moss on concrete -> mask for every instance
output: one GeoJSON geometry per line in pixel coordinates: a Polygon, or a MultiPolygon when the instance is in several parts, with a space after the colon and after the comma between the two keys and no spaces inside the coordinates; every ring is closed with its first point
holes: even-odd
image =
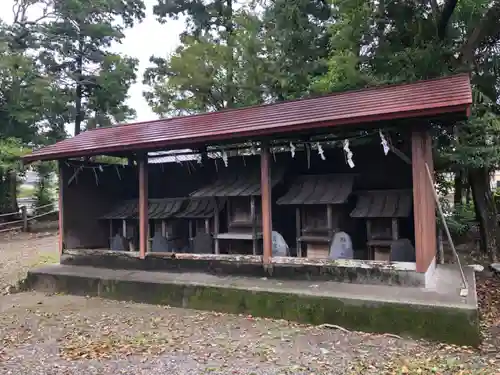
{"type": "Polygon", "coordinates": [[[137,282],[133,281],[105,280],[67,276],[36,274],[32,273],[29,277],[29,285],[36,289],[37,283],[47,284],[43,278],[55,278],[55,291],[83,295],[95,295],[112,299],[133,301],[220,312],[250,314],[254,316],[276,318],[312,324],[330,323],[357,330],[369,332],[392,333],[407,336],[464,345],[478,346],[480,342],[478,311],[473,310],[427,306],[421,306],[399,303],[371,302],[349,299],[331,298],[302,294],[298,295],[282,292],[255,291],[233,288],[171,283],[167,284],[137,282]]]}

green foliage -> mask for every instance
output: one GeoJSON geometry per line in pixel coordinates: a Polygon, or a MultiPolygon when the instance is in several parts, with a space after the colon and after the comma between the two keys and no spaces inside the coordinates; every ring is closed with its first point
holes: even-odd
{"type": "MultiPolygon", "coordinates": [[[[466,233],[471,230],[473,226],[477,225],[476,216],[473,203],[466,204],[466,203],[459,205],[455,206],[451,206],[448,201],[442,199],[441,204],[446,216],[446,222],[451,233],[454,234],[462,235],[466,233]]],[[[438,215],[438,225],[442,228],[442,220],[438,215]]]]}
{"type": "Polygon", "coordinates": [[[22,145],[19,139],[13,138],[9,138],[5,139],[0,139],[0,169],[5,171],[12,170],[19,171],[23,169],[20,162],[20,157],[28,153],[30,151],[27,149],[22,147],[22,145]]]}
{"type": "Polygon", "coordinates": [[[311,79],[326,72],[326,58],[329,38],[326,25],[331,14],[331,7],[323,1],[296,0],[290,1],[277,0],[266,4],[264,12],[256,12],[250,3],[234,5],[232,1],[217,1],[206,2],[177,0],[169,1],[161,0],[154,10],[162,21],[182,15],[187,15],[188,27],[181,40],[182,44],[173,55],[165,58],[151,57],[153,66],[146,71],[143,81],[151,87],[144,95],[152,109],[162,116],[166,116],[219,110],[230,107],[246,106],[279,100],[299,98],[308,93],[311,79]]]}
{"type": "Polygon", "coordinates": [[[159,22],[165,22],[169,19],[177,19],[182,15],[187,16],[187,27],[186,34],[192,35],[198,37],[211,31],[222,27],[226,28],[225,32],[229,31],[227,27],[231,28],[233,3],[233,0],[210,0],[206,1],[200,0],[158,0],[158,4],[153,7],[153,13],[158,16],[159,22]]]}
{"type": "Polygon", "coordinates": [[[140,21],[145,17],[143,0],[94,0],[90,3],[81,0],[61,1],[54,1],[54,20],[40,25],[41,44],[44,48],[40,50],[39,58],[47,72],[54,77],[65,98],[67,117],[70,122],[75,122],[75,133],[78,134],[84,125],[88,128],[110,125],[114,121],[122,121],[134,117],[135,111],[124,104],[128,90],[136,78],[137,59],[118,55],[110,50],[112,43],[120,42],[124,37],[123,28],[133,26],[135,21],[140,21]]]}
{"type": "MultiPolygon", "coordinates": [[[[112,44],[120,41],[124,38],[123,29],[145,18],[143,0],[49,0],[16,0],[13,9],[13,20],[11,24],[0,23],[0,205],[3,212],[16,211],[17,177],[23,171],[18,157],[35,147],[51,143],[66,137],[65,126],[74,122],[77,133],[82,126],[91,127],[107,125],[133,117],[136,112],[124,104],[129,87],[136,79],[137,59],[119,55],[112,52],[112,44]]],[[[39,202],[46,202],[49,197],[45,170],[41,167],[43,171],[38,193],[39,202]]]]}
{"type": "Polygon", "coordinates": [[[183,44],[167,59],[152,57],[151,60],[156,66],[146,70],[144,82],[150,85],[150,91],[144,93],[152,109],[161,116],[188,114],[225,109],[231,100],[231,106],[239,106],[259,104],[263,102],[268,91],[264,82],[269,78],[266,60],[263,56],[262,26],[257,18],[241,10],[235,17],[234,22],[238,26],[234,34],[235,46],[232,50],[233,56],[230,73],[227,67],[228,63],[227,56],[232,51],[227,45],[218,43],[216,39],[208,35],[196,38],[192,36],[184,36],[182,40],[183,44]]]}
{"type": "Polygon", "coordinates": [[[98,156],[93,160],[98,163],[109,164],[126,165],[128,162],[128,160],[124,158],[114,157],[110,156],[106,156],[102,155],[103,156],[98,156]]]}
{"type": "Polygon", "coordinates": [[[279,100],[300,98],[308,93],[311,80],[325,73],[327,69],[324,59],[328,56],[328,45],[330,36],[327,30],[327,22],[330,18],[332,9],[328,3],[320,0],[273,0],[264,12],[263,23],[265,28],[266,48],[268,59],[273,69],[274,75],[269,83],[272,90],[272,95],[279,100]]]}
{"type": "Polygon", "coordinates": [[[52,182],[52,177],[55,170],[55,162],[40,162],[35,165],[34,169],[37,173],[39,178],[36,185],[35,190],[34,199],[35,197],[35,207],[40,208],[35,211],[37,215],[52,211],[53,207],[47,205],[54,203],[54,188],[52,182]]]}
{"type": "Polygon", "coordinates": [[[155,112],[163,116],[170,114],[186,114],[204,111],[212,111],[224,108],[225,102],[224,90],[227,79],[227,70],[224,69],[226,62],[225,58],[227,47],[216,43],[209,37],[198,39],[186,36],[183,43],[169,59],[151,58],[151,62],[155,63],[157,67],[148,69],[145,76],[146,80],[152,87],[152,91],[145,93],[146,98],[155,112]],[[168,76],[168,80],[163,79],[168,76]]]}

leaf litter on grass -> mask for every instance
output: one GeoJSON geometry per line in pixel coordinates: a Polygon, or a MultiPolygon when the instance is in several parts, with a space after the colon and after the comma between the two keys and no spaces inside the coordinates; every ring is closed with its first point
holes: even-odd
{"type": "MultiPolygon", "coordinates": [[[[10,356],[9,349],[55,340],[57,354],[67,361],[94,359],[103,361],[115,357],[128,357],[139,354],[149,358],[167,353],[179,353],[190,357],[210,368],[213,361],[218,361],[217,368],[226,368],[234,360],[252,361],[256,364],[276,364],[284,374],[445,374],[500,374],[498,362],[500,332],[499,303],[500,280],[479,276],[477,286],[484,342],[480,350],[449,345],[441,345],[380,335],[321,328],[283,321],[253,317],[248,315],[234,315],[120,302],[70,296],[45,296],[26,293],[17,296],[23,306],[5,308],[0,317],[0,345],[3,351],[0,357],[10,356]]],[[[36,257],[25,248],[22,258],[8,250],[10,260],[31,265],[36,257]]],[[[36,254],[44,254],[44,246],[37,245],[36,254]]],[[[242,368],[241,373],[249,374],[242,368]]]]}
{"type": "Polygon", "coordinates": [[[424,343],[414,352],[397,354],[377,363],[360,360],[354,361],[351,365],[350,374],[368,373],[373,374],[421,374],[486,375],[500,374],[500,278],[478,274],[477,279],[477,291],[480,315],[481,333],[483,337],[483,342],[480,348],[476,349],[464,346],[441,344],[424,343]]]}

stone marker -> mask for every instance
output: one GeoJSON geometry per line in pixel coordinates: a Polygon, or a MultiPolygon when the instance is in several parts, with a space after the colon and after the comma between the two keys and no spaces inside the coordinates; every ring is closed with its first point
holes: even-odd
{"type": "Polygon", "coordinates": [[[281,234],[275,231],[272,231],[272,256],[288,256],[289,254],[289,248],[286,242],[281,234]]]}
{"type": "Polygon", "coordinates": [[[128,246],[126,244],[126,240],[121,234],[117,233],[112,239],[111,244],[111,250],[118,251],[124,251],[128,250],[128,246]]]}
{"type": "Polygon", "coordinates": [[[170,251],[170,247],[167,238],[166,238],[158,231],[156,231],[152,239],[151,250],[151,252],[168,252],[170,251]]]}
{"type": "Polygon", "coordinates": [[[411,243],[409,239],[399,239],[392,242],[390,256],[390,261],[395,262],[416,262],[416,257],[415,250],[411,243]]]}
{"type": "Polygon", "coordinates": [[[337,232],[334,236],[330,247],[329,256],[330,259],[353,259],[353,251],[352,242],[350,236],[345,232],[337,232]]]}

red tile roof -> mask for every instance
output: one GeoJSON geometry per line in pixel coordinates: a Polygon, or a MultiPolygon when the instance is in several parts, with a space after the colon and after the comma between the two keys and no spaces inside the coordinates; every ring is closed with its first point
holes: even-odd
{"type": "Polygon", "coordinates": [[[40,149],[24,157],[25,162],[95,155],[136,150],[151,150],[172,147],[187,147],[208,142],[225,141],[283,133],[386,120],[437,115],[454,112],[466,113],[472,102],[472,96],[469,77],[466,73],[453,76],[407,84],[376,87],[318,97],[223,111],[101,128],[84,132],[74,137],[40,149]]]}

